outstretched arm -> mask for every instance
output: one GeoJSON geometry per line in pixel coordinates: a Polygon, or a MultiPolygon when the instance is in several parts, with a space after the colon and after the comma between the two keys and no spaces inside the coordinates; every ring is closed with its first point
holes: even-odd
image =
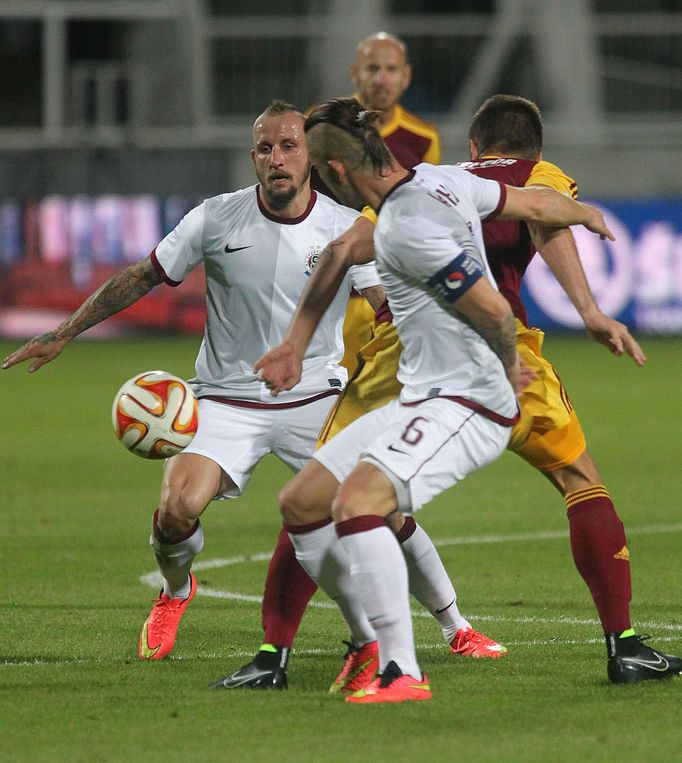
{"type": "Polygon", "coordinates": [[[574,200],[548,187],[534,186],[520,188],[506,185],[507,196],[500,217],[510,219],[522,219],[528,222],[561,227],[580,224],[603,238],[615,239],[613,233],[608,229],[601,211],[595,207],[574,200]]]}
{"type": "Polygon", "coordinates": [[[161,282],[161,278],[154,268],[150,256],[116,273],[98,289],[68,318],[53,331],[35,337],[4,359],[2,368],[7,369],[18,363],[34,358],[34,362],[28,368],[29,372],[33,373],[59,355],[70,340],[84,331],[134,303],[161,282]]]}
{"type": "Polygon", "coordinates": [[[617,356],[627,353],[637,365],[642,366],[646,361],[646,357],[642,349],[624,324],[611,318],[602,312],[594,299],[581,263],[574,237],[569,228],[549,228],[533,224],[528,225],[534,245],[564,290],[581,317],[589,337],[607,347],[611,353],[617,356]]]}
{"type": "MultiPolygon", "coordinates": [[[[310,341],[320,321],[336,294],[349,268],[355,264],[363,264],[373,260],[373,224],[364,217],[358,217],[348,231],[327,245],[320,255],[310,278],[304,289],[284,339],[255,363],[254,370],[275,396],[280,392],[292,388],[300,381],[303,357],[310,341]]],[[[363,292],[373,306],[379,306],[384,298],[376,292],[382,287],[373,287],[363,292]]]]}

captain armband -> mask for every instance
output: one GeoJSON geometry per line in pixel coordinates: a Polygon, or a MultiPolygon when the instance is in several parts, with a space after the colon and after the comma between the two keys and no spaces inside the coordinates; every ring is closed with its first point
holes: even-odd
{"type": "Polygon", "coordinates": [[[448,264],[428,279],[427,285],[435,292],[436,296],[448,302],[453,303],[469,290],[484,274],[483,270],[479,262],[469,255],[463,252],[456,257],[448,264]]]}

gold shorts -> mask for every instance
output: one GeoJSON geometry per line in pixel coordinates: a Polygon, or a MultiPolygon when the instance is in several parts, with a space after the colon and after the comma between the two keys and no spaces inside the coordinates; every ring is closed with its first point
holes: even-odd
{"type": "Polygon", "coordinates": [[[354,375],[330,412],[320,434],[318,442],[319,447],[352,422],[363,414],[382,406],[399,395],[402,386],[396,378],[401,348],[396,329],[392,323],[383,322],[370,324],[371,338],[357,353],[355,365],[356,369],[354,375]]]}
{"type": "MultiPolygon", "coordinates": [[[[516,320],[517,349],[524,363],[533,369],[537,377],[525,390],[520,400],[521,418],[512,431],[508,447],[541,471],[553,471],[574,463],[586,448],[585,437],[569,398],[554,368],[541,354],[544,334],[541,330],[527,328],[516,320]]],[[[379,323],[372,326],[372,338],[357,354],[358,363],[355,374],[331,411],[320,434],[318,446],[331,439],[335,434],[365,413],[385,404],[399,395],[401,386],[396,377],[401,347],[395,327],[390,323],[379,323]]]]}
{"type": "Polygon", "coordinates": [[[566,391],[555,369],[542,355],[544,333],[537,329],[527,328],[516,319],[516,345],[523,362],[535,372],[537,377],[524,391],[520,400],[521,418],[513,429],[508,448],[517,453],[538,469],[544,471],[553,471],[574,463],[586,448],[585,436],[566,391]]]}
{"type": "Polygon", "coordinates": [[[358,358],[361,348],[371,340],[374,321],[374,312],[366,298],[356,292],[352,292],[347,308],[343,326],[344,352],[341,363],[348,371],[349,380],[357,370],[358,358]]]}

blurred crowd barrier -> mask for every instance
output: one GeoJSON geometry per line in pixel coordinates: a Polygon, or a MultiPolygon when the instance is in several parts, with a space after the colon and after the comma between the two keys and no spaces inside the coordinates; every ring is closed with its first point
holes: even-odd
{"type": "MultiPolygon", "coordinates": [[[[199,200],[180,197],[102,195],[98,197],[53,195],[36,201],[6,198],[0,202],[0,336],[27,336],[53,327],[57,318],[74,310],[98,285],[124,266],[145,257],[199,200]]],[[[639,333],[682,333],[682,200],[649,200],[598,202],[616,236],[616,242],[603,241],[582,229],[575,230],[583,264],[600,307],[639,333]]],[[[161,286],[111,320],[122,330],[146,329],[183,333],[201,333],[205,316],[203,272],[199,267],[177,288],[161,286]]],[[[524,294],[531,324],[544,329],[574,330],[582,327],[579,317],[541,259],[535,257],[525,279],[524,294]]]]}

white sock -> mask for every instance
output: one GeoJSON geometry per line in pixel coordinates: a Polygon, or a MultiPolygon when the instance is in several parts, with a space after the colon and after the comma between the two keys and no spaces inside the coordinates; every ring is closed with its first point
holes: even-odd
{"type": "Polygon", "coordinates": [[[370,623],[354,588],[349,572],[349,560],[336,535],[334,524],[330,522],[324,526],[308,532],[298,533],[289,533],[299,563],[319,586],[337,605],[348,626],[352,642],[356,646],[361,646],[376,640],[376,635],[370,623]]]}
{"type": "Polygon", "coordinates": [[[189,574],[194,557],[200,553],[204,544],[204,533],[201,525],[198,521],[195,531],[188,537],[179,542],[171,544],[165,544],[157,539],[152,531],[149,542],[152,547],[159,569],[164,579],[163,592],[171,598],[187,598],[191,589],[189,574]]]}
{"type": "Polygon", "coordinates": [[[408,587],[408,578],[405,560],[393,532],[388,527],[384,526],[342,535],[341,542],[349,557],[351,576],[371,624],[376,632],[379,645],[380,671],[384,670],[389,661],[394,661],[404,674],[420,678],[422,674],[417,662],[414,645],[408,587]]]}
{"type": "Polygon", "coordinates": [[[439,623],[446,642],[450,643],[459,629],[472,627],[458,610],[456,592],[439,555],[429,536],[421,526],[417,525],[411,536],[400,544],[408,567],[410,593],[430,612],[439,623]]]}

